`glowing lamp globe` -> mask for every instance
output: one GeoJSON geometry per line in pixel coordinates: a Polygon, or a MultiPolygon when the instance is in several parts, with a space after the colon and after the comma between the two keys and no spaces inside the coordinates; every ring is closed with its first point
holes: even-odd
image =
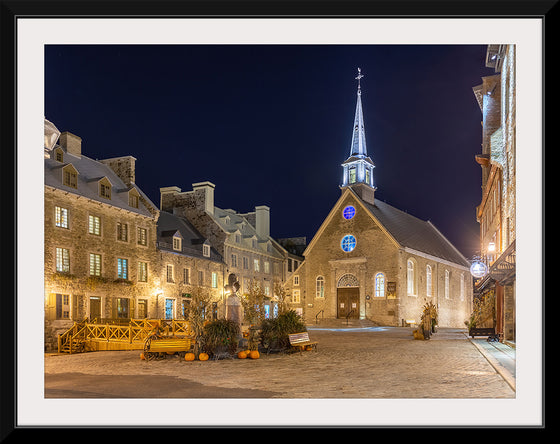
{"type": "Polygon", "coordinates": [[[487,274],[487,267],[484,263],[479,261],[474,261],[476,262],[473,262],[470,268],[470,272],[472,276],[476,278],[480,278],[487,274]]]}

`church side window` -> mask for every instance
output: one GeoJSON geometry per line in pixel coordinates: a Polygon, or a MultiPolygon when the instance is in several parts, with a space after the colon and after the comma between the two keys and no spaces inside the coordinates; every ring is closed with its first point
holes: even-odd
{"type": "Polygon", "coordinates": [[[377,273],[375,277],[375,297],[385,297],[385,277],[383,273],[377,273]]]}
{"type": "Polygon", "coordinates": [[[430,265],[426,265],[426,292],[427,296],[432,296],[432,269],[430,265]]]}
{"type": "Polygon", "coordinates": [[[407,262],[407,294],[410,295],[416,295],[416,281],[417,277],[416,272],[416,266],[415,262],[411,259],[410,258],[407,262]]]}
{"type": "Polygon", "coordinates": [[[322,276],[318,276],[316,279],[316,298],[324,298],[324,277],[322,276]]]}
{"type": "Polygon", "coordinates": [[[448,270],[445,270],[445,274],[444,291],[444,297],[447,299],[449,299],[449,282],[450,274],[448,270]]]}

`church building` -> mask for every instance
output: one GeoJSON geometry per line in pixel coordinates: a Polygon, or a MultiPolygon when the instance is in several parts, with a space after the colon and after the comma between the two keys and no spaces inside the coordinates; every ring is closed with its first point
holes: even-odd
{"type": "Polygon", "coordinates": [[[349,157],[342,163],[343,177],[341,195],[303,253],[304,261],[287,279],[286,290],[291,296],[291,306],[310,324],[319,319],[349,318],[366,319],[380,325],[397,326],[419,323],[423,306],[430,302],[438,307],[438,326],[443,327],[463,327],[470,314],[472,302],[472,281],[467,260],[430,221],[424,221],[375,198],[374,163],[367,153],[360,82],[363,76],[359,70],[356,108],[349,157]]]}

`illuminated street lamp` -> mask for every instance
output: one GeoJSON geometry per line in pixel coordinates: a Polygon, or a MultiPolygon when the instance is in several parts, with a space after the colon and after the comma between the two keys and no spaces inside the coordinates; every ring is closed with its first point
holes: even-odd
{"type": "Polygon", "coordinates": [[[470,270],[471,275],[477,279],[484,277],[487,273],[488,269],[487,265],[478,258],[475,258],[471,265],[470,270]]]}

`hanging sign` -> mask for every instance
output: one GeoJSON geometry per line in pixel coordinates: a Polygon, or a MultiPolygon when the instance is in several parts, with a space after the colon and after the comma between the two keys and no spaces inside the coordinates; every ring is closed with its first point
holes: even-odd
{"type": "Polygon", "coordinates": [[[486,275],[488,270],[487,265],[482,262],[477,260],[473,262],[470,268],[471,275],[476,278],[480,278],[486,275]]]}

